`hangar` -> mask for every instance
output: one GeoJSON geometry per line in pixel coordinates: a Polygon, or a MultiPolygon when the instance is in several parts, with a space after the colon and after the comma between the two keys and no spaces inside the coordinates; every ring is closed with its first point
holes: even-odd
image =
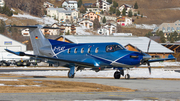
{"type": "MultiPolygon", "coordinates": [[[[64,36],[66,37],[62,36],[59,37],[55,40],[62,41],[64,40],[64,37],[66,42],[75,43],[90,43],[107,42],[115,42],[119,43],[125,47],[129,50],[135,51],[139,51],[136,49],[138,49],[146,53],[147,53],[147,52],[148,44],[150,39],[146,37],[133,37],[135,36],[129,37],[112,36],[82,36],[78,35],[78,36],[69,35],[64,36]]],[[[159,58],[167,58],[169,54],[173,54],[175,53],[171,50],[152,40],[151,39],[151,44],[149,49],[149,53],[148,54],[152,56],[152,57],[159,58]]]]}
{"type": "Polygon", "coordinates": [[[5,36],[1,34],[0,35],[0,40],[1,38],[0,43],[0,50],[1,54],[0,55],[0,60],[2,60],[8,57],[9,58],[14,58],[17,56],[13,55],[12,54],[5,51],[4,49],[7,49],[15,51],[21,51],[25,52],[26,50],[26,45],[23,44],[10,38],[5,36]],[[6,55],[11,54],[9,56],[6,55]]]}

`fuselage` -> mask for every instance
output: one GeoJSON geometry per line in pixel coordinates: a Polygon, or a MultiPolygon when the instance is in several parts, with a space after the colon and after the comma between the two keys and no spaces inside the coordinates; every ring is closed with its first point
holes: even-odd
{"type": "MultiPolygon", "coordinates": [[[[87,64],[91,64],[95,67],[122,67],[131,68],[135,66],[139,66],[142,59],[143,59],[143,55],[141,53],[132,51],[129,51],[123,47],[123,46],[118,43],[89,43],[71,44],[69,43],[65,44],[60,43],[62,44],[55,43],[57,44],[52,44],[51,48],[51,51],[53,51],[53,57],[61,59],[73,61],[87,63],[87,64]]],[[[42,55],[46,55],[49,53],[45,53],[42,55]]],[[[51,40],[49,41],[52,43],[51,40]]],[[[44,51],[45,52],[48,50],[44,51]]]]}

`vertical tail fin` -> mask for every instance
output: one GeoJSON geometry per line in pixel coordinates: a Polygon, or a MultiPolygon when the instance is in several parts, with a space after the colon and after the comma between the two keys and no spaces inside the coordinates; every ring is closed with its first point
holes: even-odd
{"type": "Polygon", "coordinates": [[[50,57],[51,55],[52,57],[52,51],[50,52],[50,50],[46,50],[47,48],[51,49],[51,44],[48,39],[45,38],[41,30],[42,28],[45,29],[60,29],[58,28],[44,27],[40,25],[36,25],[32,26],[6,26],[9,27],[14,27],[25,28],[29,28],[31,42],[33,49],[35,55],[43,55],[43,51],[44,51],[51,53],[50,57]]]}
{"type": "Polygon", "coordinates": [[[29,27],[30,36],[31,42],[33,49],[35,55],[43,55],[40,53],[40,49],[41,47],[50,46],[51,45],[48,39],[45,38],[41,30],[42,26],[41,27],[37,26],[38,27],[34,28],[29,27]]]}

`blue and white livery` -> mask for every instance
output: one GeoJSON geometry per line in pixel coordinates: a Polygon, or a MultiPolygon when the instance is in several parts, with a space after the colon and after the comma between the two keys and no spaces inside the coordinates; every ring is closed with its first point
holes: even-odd
{"type": "MultiPolygon", "coordinates": [[[[143,64],[148,64],[150,73],[151,73],[150,64],[150,62],[162,61],[167,60],[172,60],[176,59],[172,56],[169,56],[169,58],[154,60],[150,60],[151,56],[142,52],[138,52],[130,51],[124,48],[121,44],[113,42],[111,43],[82,43],[80,44],[70,43],[59,41],[48,39],[45,38],[40,29],[43,28],[45,29],[49,27],[45,27],[38,25],[34,26],[9,26],[12,27],[18,27],[29,28],[31,41],[33,47],[34,55],[23,53],[25,52],[14,52],[10,50],[7,49],[5,50],[9,52],[20,56],[28,56],[32,57],[41,58],[45,60],[56,62],[58,62],[58,65],[61,66],[69,67],[70,69],[68,73],[68,78],[73,78],[75,75],[75,67],[77,67],[76,71],[77,70],[81,70],[85,68],[91,68],[97,72],[106,68],[112,68],[116,69],[116,73],[115,71],[114,76],[115,79],[118,79],[122,76],[120,75],[124,76],[124,69],[128,69],[130,68],[137,67],[143,64]]],[[[131,75],[127,74],[126,73],[125,78],[129,79],[131,75]]],[[[57,29],[55,28],[50,28],[53,29],[57,29]]]]}

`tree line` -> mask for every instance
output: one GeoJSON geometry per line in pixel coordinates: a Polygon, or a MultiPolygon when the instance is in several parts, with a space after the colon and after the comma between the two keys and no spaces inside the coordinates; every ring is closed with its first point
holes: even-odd
{"type": "Polygon", "coordinates": [[[12,12],[10,8],[6,6],[6,5],[5,3],[4,7],[0,7],[0,13],[3,14],[4,14],[10,17],[13,15],[13,10],[12,12]]]}
{"type": "Polygon", "coordinates": [[[44,14],[43,2],[48,1],[46,0],[5,0],[5,5],[6,3],[7,7],[12,8],[17,8],[32,15],[39,16],[43,16],[44,14]]]}
{"type": "Polygon", "coordinates": [[[165,43],[167,41],[171,42],[169,43],[174,43],[176,41],[180,40],[180,34],[179,34],[175,31],[171,33],[166,34],[167,36],[167,38],[165,38],[163,31],[156,31],[156,33],[154,35],[150,32],[146,33],[145,37],[146,35],[146,37],[150,37],[155,35],[160,37],[159,43],[160,42],[161,43],[165,43]]]}

